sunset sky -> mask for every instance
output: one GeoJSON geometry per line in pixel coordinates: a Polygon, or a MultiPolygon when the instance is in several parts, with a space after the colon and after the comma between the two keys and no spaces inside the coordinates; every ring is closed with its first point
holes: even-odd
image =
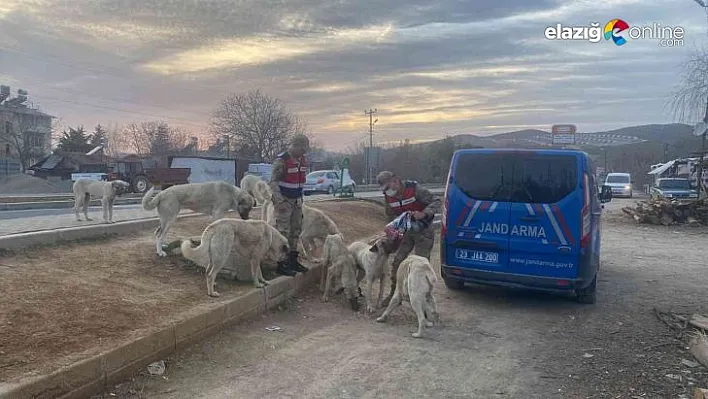
{"type": "Polygon", "coordinates": [[[550,129],[553,123],[575,123],[581,131],[597,131],[637,124],[674,122],[666,104],[678,80],[677,70],[695,48],[705,45],[708,22],[705,12],[692,0],[615,0],[611,1],[475,0],[420,1],[286,0],[0,0],[0,83],[28,90],[31,100],[66,125],[109,125],[160,119],[198,133],[207,131],[209,118],[219,101],[230,93],[258,88],[285,101],[294,112],[305,118],[312,133],[329,149],[343,149],[367,138],[368,122],[364,109],[378,108],[375,141],[428,140],[459,133],[489,134],[528,128],[550,129]],[[632,26],[659,24],[683,27],[685,34],[683,47],[661,47],[656,40],[631,40],[621,47],[603,39],[599,42],[548,40],[543,36],[546,26],[604,24],[617,17],[632,26]]]}

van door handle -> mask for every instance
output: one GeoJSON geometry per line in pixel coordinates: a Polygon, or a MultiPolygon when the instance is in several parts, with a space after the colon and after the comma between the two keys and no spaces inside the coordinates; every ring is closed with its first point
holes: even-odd
{"type": "Polygon", "coordinates": [[[520,218],[521,221],[532,222],[536,222],[540,221],[540,218],[537,216],[525,216],[520,218]]]}

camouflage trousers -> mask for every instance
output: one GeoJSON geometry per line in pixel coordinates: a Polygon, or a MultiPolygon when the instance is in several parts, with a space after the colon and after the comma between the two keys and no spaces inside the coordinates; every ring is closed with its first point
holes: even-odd
{"type": "Polygon", "coordinates": [[[400,265],[413,250],[414,254],[420,256],[424,257],[430,260],[431,252],[434,245],[435,230],[432,224],[428,228],[416,233],[410,231],[405,233],[399,246],[394,256],[391,266],[391,291],[388,296],[392,296],[396,286],[396,274],[400,265]]]}
{"type": "Polygon", "coordinates": [[[296,251],[298,242],[302,231],[303,217],[302,208],[303,202],[303,198],[290,198],[284,197],[277,202],[274,201],[274,215],[277,229],[283,236],[287,238],[291,251],[296,251]]]}

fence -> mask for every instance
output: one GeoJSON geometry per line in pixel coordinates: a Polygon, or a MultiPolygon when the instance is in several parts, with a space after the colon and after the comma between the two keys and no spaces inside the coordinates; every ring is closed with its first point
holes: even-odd
{"type": "Polygon", "coordinates": [[[6,158],[0,158],[0,180],[9,176],[21,173],[21,166],[19,161],[14,159],[6,158]]]}

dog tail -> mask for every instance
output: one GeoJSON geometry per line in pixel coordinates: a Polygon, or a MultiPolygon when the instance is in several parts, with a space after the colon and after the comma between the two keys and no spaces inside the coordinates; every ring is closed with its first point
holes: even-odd
{"type": "Polygon", "coordinates": [[[148,190],[142,198],[142,205],[143,209],[148,211],[153,210],[158,206],[160,201],[159,194],[153,197],[155,188],[154,186],[148,190]]]}
{"type": "Polygon", "coordinates": [[[210,258],[210,247],[212,236],[214,235],[214,231],[208,226],[205,230],[202,235],[200,244],[194,248],[190,239],[183,239],[180,247],[182,255],[189,260],[200,265],[205,265],[210,258]]]}

